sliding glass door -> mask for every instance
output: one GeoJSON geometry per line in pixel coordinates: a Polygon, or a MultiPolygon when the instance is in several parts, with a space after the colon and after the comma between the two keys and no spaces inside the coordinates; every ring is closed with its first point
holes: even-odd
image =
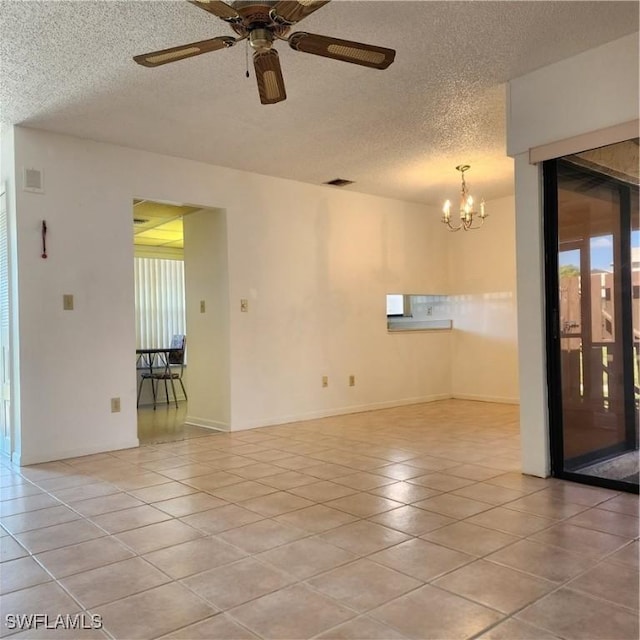
{"type": "Polygon", "coordinates": [[[606,486],[638,491],[638,345],[639,339],[638,296],[640,271],[638,241],[638,181],[612,165],[611,154],[573,156],[545,163],[545,208],[549,395],[551,414],[552,472],[557,476],[606,486]]]}

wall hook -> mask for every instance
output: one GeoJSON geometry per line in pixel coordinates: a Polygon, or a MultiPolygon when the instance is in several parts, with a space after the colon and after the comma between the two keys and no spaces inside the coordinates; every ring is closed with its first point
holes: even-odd
{"type": "Polygon", "coordinates": [[[41,256],[43,259],[47,259],[46,239],[47,229],[47,225],[45,220],[43,220],[42,223],[41,233],[42,237],[42,252],[41,256]]]}

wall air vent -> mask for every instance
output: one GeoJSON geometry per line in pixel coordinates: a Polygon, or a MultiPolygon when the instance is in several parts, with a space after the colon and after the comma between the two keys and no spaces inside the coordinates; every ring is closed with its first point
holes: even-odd
{"type": "Polygon", "coordinates": [[[331,180],[324,183],[325,184],[338,187],[344,187],[346,186],[354,183],[354,181],[338,178],[331,180]]]}
{"type": "Polygon", "coordinates": [[[44,180],[43,171],[38,169],[24,167],[23,172],[23,190],[29,192],[40,193],[44,193],[44,180]]]}
{"type": "Polygon", "coordinates": [[[134,225],[142,225],[148,223],[149,221],[148,219],[138,218],[134,218],[133,221],[134,225]]]}

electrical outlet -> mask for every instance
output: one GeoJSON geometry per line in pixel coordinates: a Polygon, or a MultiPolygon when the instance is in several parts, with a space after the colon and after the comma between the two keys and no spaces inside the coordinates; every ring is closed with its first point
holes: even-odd
{"type": "Polygon", "coordinates": [[[119,397],[113,397],[115,398],[111,398],[111,411],[112,413],[116,413],[121,411],[121,402],[119,397]]]}
{"type": "Polygon", "coordinates": [[[349,386],[351,387],[355,386],[355,375],[350,375],[349,378],[349,386]]]}
{"type": "Polygon", "coordinates": [[[73,310],[74,308],[74,298],[72,294],[63,294],[63,310],[73,310]]]}
{"type": "Polygon", "coordinates": [[[205,313],[205,309],[206,305],[205,304],[205,300],[201,300],[200,303],[200,313],[205,313]]]}
{"type": "Polygon", "coordinates": [[[324,388],[328,387],[328,376],[324,375],[326,376],[322,376],[322,387],[324,388]]]}
{"type": "Polygon", "coordinates": [[[429,306],[430,307],[427,307],[426,313],[429,317],[430,316],[433,314],[433,307],[429,306]]]}
{"type": "Polygon", "coordinates": [[[241,299],[240,302],[240,311],[243,312],[248,312],[248,299],[241,299]]]}

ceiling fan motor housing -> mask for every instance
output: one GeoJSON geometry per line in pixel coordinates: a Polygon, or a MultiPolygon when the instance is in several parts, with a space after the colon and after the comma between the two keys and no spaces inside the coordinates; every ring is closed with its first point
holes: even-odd
{"type": "Polygon", "coordinates": [[[241,0],[236,2],[231,3],[234,9],[239,12],[239,19],[231,23],[231,27],[242,37],[250,36],[256,29],[264,29],[269,31],[272,35],[271,42],[275,36],[284,37],[290,29],[290,25],[278,23],[273,20],[270,14],[275,2],[248,0],[241,0]]]}
{"type": "Polygon", "coordinates": [[[270,30],[260,27],[251,30],[249,36],[249,43],[252,48],[257,51],[265,51],[271,48],[274,37],[270,30]]]}

